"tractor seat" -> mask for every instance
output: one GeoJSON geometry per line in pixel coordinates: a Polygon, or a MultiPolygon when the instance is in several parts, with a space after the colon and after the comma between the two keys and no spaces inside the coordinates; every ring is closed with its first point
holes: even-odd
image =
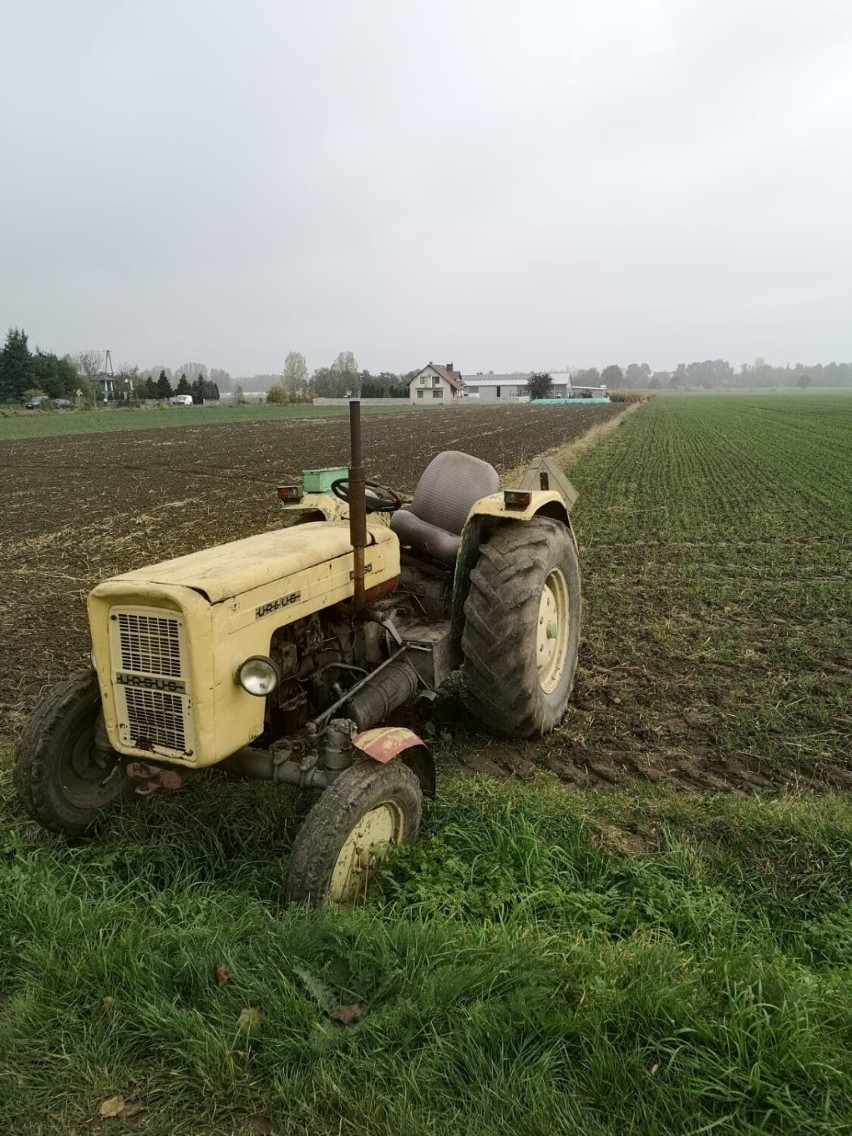
{"type": "Polygon", "coordinates": [[[471,507],[482,497],[495,493],[499,487],[499,477],[493,467],[482,460],[458,451],[444,451],[434,458],[421,476],[410,507],[400,509],[392,514],[390,526],[400,539],[401,544],[432,559],[450,566],[454,564],[461,538],[461,533],[471,507]]]}

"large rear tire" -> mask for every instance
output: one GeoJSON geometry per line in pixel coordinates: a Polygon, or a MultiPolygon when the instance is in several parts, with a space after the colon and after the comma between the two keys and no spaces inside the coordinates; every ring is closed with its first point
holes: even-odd
{"type": "Polygon", "coordinates": [[[414,843],[418,834],[422,810],[422,791],[418,779],[409,767],[397,759],[382,765],[370,760],[359,762],[343,771],[322,794],[308,815],[294,842],[285,889],[286,901],[315,905],[327,900],[339,904],[350,904],[365,895],[377,859],[388,844],[414,843]]]}
{"type": "Polygon", "coordinates": [[[537,518],[533,521],[504,523],[481,545],[479,560],[471,573],[462,641],[465,680],[471,709],[487,729],[501,736],[522,738],[540,736],[554,729],[564,716],[573,686],[579,644],[581,609],[581,580],[575,543],[567,526],[548,518],[537,518]]]}
{"type": "Polygon", "coordinates": [[[103,752],[94,745],[101,705],[97,676],[90,670],[72,676],[51,690],[35,710],[22,735],[17,752],[15,779],[18,795],[27,813],[46,829],[71,837],[82,835],[104,812],[133,790],[117,755],[111,749],[103,752]]]}

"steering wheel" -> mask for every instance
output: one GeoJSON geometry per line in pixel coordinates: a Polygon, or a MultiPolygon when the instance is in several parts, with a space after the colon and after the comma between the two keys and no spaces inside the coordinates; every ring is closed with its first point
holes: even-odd
{"type": "MultiPolygon", "coordinates": [[[[391,489],[376,482],[368,480],[365,483],[366,490],[365,494],[366,512],[371,513],[385,512],[389,513],[394,512],[402,506],[402,499],[391,489]]],[[[339,499],[348,504],[350,500],[349,495],[349,478],[340,478],[331,483],[331,492],[339,499]]]]}

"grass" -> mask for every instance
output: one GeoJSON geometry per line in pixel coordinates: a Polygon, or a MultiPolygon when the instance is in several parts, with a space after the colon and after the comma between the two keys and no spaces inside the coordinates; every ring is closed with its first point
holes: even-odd
{"type": "Polygon", "coordinates": [[[448,783],[427,815],[423,842],[397,855],[376,898],[345,913],[284,910],[279,899],[282,865],[307,799],[293,793],[212,778],[106,822],[97,842],[69,846],[20,821],[6,788],[0,841],[0,1123],[5,1132],[34,1134],[79,1131],[115,1093],[144,1106],[140,1130],[161,1135],[269,1131],[277,1133],[649,1133],[837,1133],[852,1130],[852,876],[852,805],[843,799],[761,801],[723,798],[570,794],[548,779],[525,785],[474,780],[448,783]],[[358,1024],[342,1025],[330,1018],[336,1007],[352,1004],[366,1009],[358,1024]],[[231,979],[220,988],[213,978],[216,964],[226,964],[231,979]]]}
{"type": "MultiPolygon", "coordinates": [[[[315,406],[311,404],[297,404],[285,406],[259,404],[231,405],[222,404],[217,406],[174,407],[169,406],[126,409],[106,408],[94,410],[33,412],[0,414],[0,440],[6,439],[160,428],[172,428],[205,425],[220,425],[248,421],[332,417],[347,415],[347,406],[315,406]]],[[[378,413],[413,409],[407,400],[400,399],[397,406],[362,406],[362,413],[378,413]]]]}

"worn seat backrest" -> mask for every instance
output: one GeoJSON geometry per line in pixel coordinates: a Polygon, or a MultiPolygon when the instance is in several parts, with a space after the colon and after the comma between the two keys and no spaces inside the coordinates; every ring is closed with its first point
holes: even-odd
{"type": "Polygon", "coordinates": [[[497,491],[499,487],[499,475],[487,462],[458,451],[445,451],[433,459],[420,478],[411,506],[397,511],[391,517],[391,529],[399,536],[401,543],[432,558],[451,565],[455,560],[463,527],[471,508],[476,501],[497,491]]]}

